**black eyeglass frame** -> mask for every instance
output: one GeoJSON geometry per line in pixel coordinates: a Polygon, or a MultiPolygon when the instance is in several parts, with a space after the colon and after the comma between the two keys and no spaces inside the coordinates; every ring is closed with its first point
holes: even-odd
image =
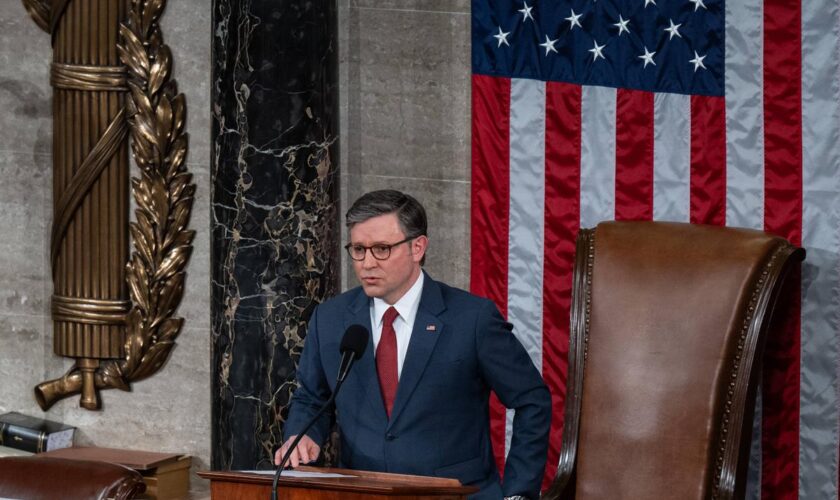
{"type": "Polygon", "coordinates": [[[390,258],[392,248],[411,241],[423,235],[419,235],[417,236],[413,236],[392,244],[385,244],[379,243],[369,246],[357,245],[350,243],[346,244],[344,247],[348,255],[352,260],[360,262],[364,260],[369,250],[371,254],[376,260],[383,261],[390,258]],[[354,257],[351,249],[354,247],[360,247],[364,249],[364,252],[360,258],[354,257]],[[387,252],[384,257],[378,257],[374,251],[374,248],[382,248],[387,252]]]}

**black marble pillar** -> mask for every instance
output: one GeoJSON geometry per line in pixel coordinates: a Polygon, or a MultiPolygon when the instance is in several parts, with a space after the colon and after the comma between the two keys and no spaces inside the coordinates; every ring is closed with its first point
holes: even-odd
{"type": "Polygon", "coordinates": [[[212,239],[211,248],[212,290],[212,465],[214,469],[271,468],[271,453],[279,444],[308,318],[315,305],[338,290],[339,263],[337,141],[337,8],[333,0],[213,0],[213,80],[212,99],[214,151],[212,169],[212,239]]]}

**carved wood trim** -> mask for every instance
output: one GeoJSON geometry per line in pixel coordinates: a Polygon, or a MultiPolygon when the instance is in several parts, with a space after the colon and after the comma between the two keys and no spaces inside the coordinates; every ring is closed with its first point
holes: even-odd
{"type": "Polygon", "coordinates": [[[739,461],[747,457],[738,457],[742,450],[743,430],[747,425],[750,430],[753,422],[744,422],[746,406],[750,384],[750,377],[745,375],[754,374],[753,366],[762,360],[755,360],[755,354],[763,351],[763,347],[777,300],[781,293],[782,287],[777,285],[782,282],[794,263],[802,261],[804,257],[804,251],[785,242],[780,242],[779,246],[774,250],[764,267],[754,286],[738,338],[735,355],[730,368],[725,402],[720,422],[720,433],[716,445],[715,464],[712,489],[712,499],[730,500],[736,493],[739,465],[739,461]]]}
{"type": "Polygon", "coordinates": [[[589,338],[592,275],[594,262],[595,229],[581,229],[576,240],[575,262],[573,272],[569,362],[564,409],[563,439],[560,453],[558,469],[551,486],[543,497],[549,499],[574,498],[574,477],[579,429],[579,422],[584,371],[589,338]]]}

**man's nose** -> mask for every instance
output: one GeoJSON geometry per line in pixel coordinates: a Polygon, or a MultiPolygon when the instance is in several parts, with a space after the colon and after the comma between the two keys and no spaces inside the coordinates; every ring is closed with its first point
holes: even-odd
{"type": "Polygon", "coordinates": [[[370,269],[378,266],[378,262],[372,254],[372,249],[366,249],[364,258],[362,261],[362,265],[364,269],[370,269]]]}

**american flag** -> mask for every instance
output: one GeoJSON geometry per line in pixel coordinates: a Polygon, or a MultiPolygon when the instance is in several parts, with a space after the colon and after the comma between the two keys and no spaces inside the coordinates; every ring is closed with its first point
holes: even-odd
{"type": "MultiPolygon", "coordinates": [[[[837,1],[743,0],[474,0],[472,4],[472,178],[471,289],[494,300],[509,320],[551,389],[554,407],[546,485],[555,472],[561,442],[574,241],[579,227],[592,227],[602,220],[654,219],[758,228],[784,237],[809,251],[781,333],[768,340],[751,457],[748,499],[838,498],[838,322],[840,318],[840,95],[840,6],[837,1]]],[[[494,446],[501,470],[510,436],[511,416],[494,400],[492,412],[494,446]]]]}

